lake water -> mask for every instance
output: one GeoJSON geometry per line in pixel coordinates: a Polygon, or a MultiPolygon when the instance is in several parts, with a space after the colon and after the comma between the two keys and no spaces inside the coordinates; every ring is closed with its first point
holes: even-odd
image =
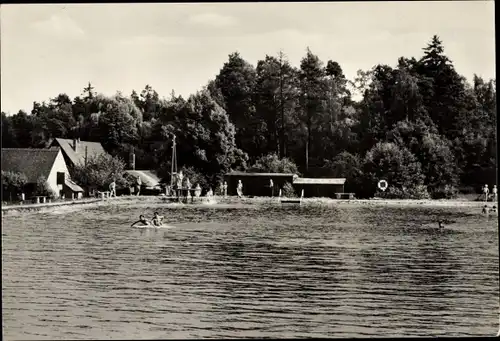
{"type": "Polygon", "coordinates": [[[330,208],[290,208],[247,206],[189,206],[177,208],[156,204],[142,204],[79,209],[59,207],[52,212],[9,215],[2,217],[2,307],[4,339],[115,339],[268,337],[279,338],[317,337],[494,336],[499,328],[499,262],[497,217],[480,216],[477,208],[427,208],[350,206],[330,208]],[[142,212],[150,216],[156,210],[165,215],[170,228],[152,229],[129,228],[142,212]],[[439,217],[457,221],[444,231],[436,229],[439,217]]]}

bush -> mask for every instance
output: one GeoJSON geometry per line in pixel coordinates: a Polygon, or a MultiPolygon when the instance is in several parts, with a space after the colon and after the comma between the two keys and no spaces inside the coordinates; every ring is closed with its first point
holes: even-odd
{"type": "Polygon", "coordinates": [[[389,186],[385,192],[378,190],[375,195],[382,198],[389,199],[415,199],[413,200],[429,199],[430,197],[426,186],[422,185],[418,185],[410,188],[403,187],[389,186]]]}
{"type": "Polygon", "coordinates": [[[261,157],[257,159],[254,165],[249,168],[249,171],[254,172],[284,173],[288,173],[299,174],[298,168],[294,162],[288,158],[284,158],[280,159],[275,153],[272,153],[261,157]]]}
{"type": "Polygon", "coordinates": [[[282,196],[285,197],[292,198],[296,198],[297,196],[296,192],[291,183],[287,182],[285,182],[282,188],[282,196]]]}
{"type": "Polygon", "coordinates": [[[35,191],[35,195],[42,196],[46,196],[49,198],[53,199],[59,197],[58,193],[57,193],[51,189],[45,177],[41,176],[37,179],[35,191]]]}
{"type": "Polygon", "coordinates": [[[17,172],[5,171],[1,171],[2,181],[3,190],[6,190],[9,194],[10,201],[12,198],[12,194],[22,193],[27,182],[27,177],[23,173],[17,172]]]}
{"type": "MultiPolygon", "coordinates": [[[[183,180],[183,186],[185,186],[186,177],[187,178],[188,178],[191,184],[192,188],[199,184],[200,186],[204,191],[204,192],[208,191],[209,187],[211,186],[206,176],[204,175],[199,171],[193,167],[187,167],[183,166],[181,169],[182,172],[184,177],[183,180]]],[[[216,188],[212,188],[213,191],[216,188]]]]}
{"type": "Polygon", "coordinates": [[[431,192],[431,195],[433,199],[452,199],[457,197],[458,195],[458,189],[454,186],[448,185],[443,186],[439,187],[431,192]]]}
{"type": "Polygon", "coordinates": [[[388,181],[389,187],[387,191],[381,195],[384,197],[394,197],[404,198],[408,196],[415,197],[421,197],[426,195],[427,191],[423,189],[424,181],[424,177],[421,171],[421,166],[414,155],[408,149],[399,146],[393,143],[377,143],[365,156],[363,168],[364,173],[363,178],[364,187],[367,191],[371,189],[372,193],[377,192],[376,184],[380,179],[384,179],[388,181]]]}
{"type": "Polygon", "coordinates": [[[80,164],[76,165],[72,171],[72,178],[79,185],[91,187],[95,187],[99,190],[108,190],[110,184],[114,179],[118,185],[120,182],[120,186],[127,185],[129,182],[123,179],[125,164],[122,159],[106,154],[102,154],[96,157],[92,157],[88,159],[86,165],[80,164]]]}
{"type": "Polygon", "coordinates": [[[27,183],[27,178],[23,173],[17,172],[5,171],[1,171],[2,181],[3,186],[10,191],[19,192],[21,192],[24,188],[24,187],[27,183]]]}
{"type": "Polygon", "coordinates": [[[478,187],[470,186],[464,186],[459,188],[459,193],[464,194],[480,194],[482,193],[482,189],[478,187]]]}
{"type": "Polygon", "coordinates": [[[116,183],[117,189],[127,189],[135,185],[136,183],[136,178],[130,174],[127,173],[122,176],[123,177],[119,177],[116,179],[116,183]]]}

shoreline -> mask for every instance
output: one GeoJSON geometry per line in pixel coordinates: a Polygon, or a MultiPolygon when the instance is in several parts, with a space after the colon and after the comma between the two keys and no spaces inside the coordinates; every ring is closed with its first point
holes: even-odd
{"type": "MultiPolygon", "coordinates": [[[[33,212],[66,206],[81,206],[88,205],[93,207],[98,206],[120,205],[133,204],[144,202],[155,204],[163,204],[180,207],[199,206],[238,205],[245,205],[289,206],[289,204],[281,204],[279,197],[269,197],[237,198],[236,196],[228,197],[214,197],[215,202],[209,203],[205,197],[200,198],[196,198],[191,202],[180,204],[170,198],[163,196],[121,196],[115,198],[101,199],[89,198],[72,201],[35,204],[16,205],[2,206],[2,214],[13,212],[33,212]]],[[[498,207],[498,202],[471,201],[456,199],[446,199],[436,200],[426,199],[422,200],[406,199],[352,199],[312,198],[303,198],[300,205],[302,207],[366,206],[417,207],[463,207],[480,208],[485,205],[498,207]]],[[[297,207],[300,204],[290,204],[297,207]]]]}

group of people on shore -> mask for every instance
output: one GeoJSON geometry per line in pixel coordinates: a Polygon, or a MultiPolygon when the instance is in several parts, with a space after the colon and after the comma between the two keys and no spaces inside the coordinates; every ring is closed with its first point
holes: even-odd
{"type": "MultiPolygon", "coordinates": [[[[136,193],[136,196],[139,196],[140,194],[142,183],[140,176],[137,176],[136,179],[135,183],[131,188],[130,186],[131,193],[132,195],[132,189],[134,189],[136,193]]],[[[117,180],[113,179],[109,186],[109,197],[116,197],[116,181],[117,180]]]]}
{"type": "Polygon", "coordinates": [[[482,192],[482,196],[484,196],[484,201],[486,202],[491,197],[491,201],[497,201],[497,185],[494,185],[491,192],[491,196],[490,194],[490,191],[487,184],[486,183],[483,187],[482,192]]]}

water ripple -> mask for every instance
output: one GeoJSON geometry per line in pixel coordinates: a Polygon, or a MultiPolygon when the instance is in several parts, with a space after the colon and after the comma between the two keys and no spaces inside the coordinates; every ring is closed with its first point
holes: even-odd
{"type": "Polygon", "coordinates": [[[347,207],[283,209],[279,208],[197,206],[144,206],[115,206],[81,210],[63,210],[15,215],[2,217],[2,289],[4,337],[8,339],[201,338],[395,337],[406,336],[493,336],[498,330],[499,294],[498,220],[481,217],[477,212],[448,208],[347,207]],[[143,212],[150,214],[153,210],[162,211],[171,229],[130,229],[130,222],[143,212]],[[458,221],[444,232],[431,227],[439,216],[458,221]]]}

